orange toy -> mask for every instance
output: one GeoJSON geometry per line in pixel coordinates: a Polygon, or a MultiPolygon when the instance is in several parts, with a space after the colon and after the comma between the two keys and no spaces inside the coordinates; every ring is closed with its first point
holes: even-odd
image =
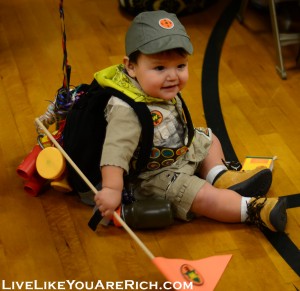
{"type": "Polygon", "coordinates": [[[59,178],[63,173],[65,171],[66,165],[65,160],[63,156],[57,148],[53,147],[47,147],[40,152],[36,160],[36,167],[37,171],[40,175],[42,177],[46,179],[51,180],[59,178]]]}
{"type": "Polygon", "coordinates": [[[55,190],[62,192],[68,192],[73,191],[67,180],[66,165],[65,159],[59,150],[55,147],[47,147],[40,152],[36,160],[36,167],[37,171],[41,177],[48,180],[52,180],[50,184],[55,190]]]}

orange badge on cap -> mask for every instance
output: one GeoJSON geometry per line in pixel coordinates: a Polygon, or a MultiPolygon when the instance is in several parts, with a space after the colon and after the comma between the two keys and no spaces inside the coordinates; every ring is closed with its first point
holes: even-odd
{"type": "Polygon", "coordinates": [[[164,18],[159,20],[159,24],[162,28],[167,29],[171,29],[175,26],[174,25],[173,21],[168,18],[164,18]]]}

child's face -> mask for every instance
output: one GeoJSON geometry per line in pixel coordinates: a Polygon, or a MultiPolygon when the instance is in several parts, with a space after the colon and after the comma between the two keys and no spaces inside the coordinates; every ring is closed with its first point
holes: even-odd
{"type": "Polygon", "coordinates": [[[189,76],[188,73],[188,57],[180,55],[175,51],[164,52],[150,55],[140,54],[136,63],[127,62],[126,69],[131,77],[136,79],[145,93],[150,96],[166,100],[170,100],[175,97],[176,94],[184,88],[189,76]]]}

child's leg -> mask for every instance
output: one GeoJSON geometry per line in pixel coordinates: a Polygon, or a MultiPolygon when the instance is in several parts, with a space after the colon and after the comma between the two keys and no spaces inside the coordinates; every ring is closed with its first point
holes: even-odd
{"type": "Polygon", "coordinates": [[[198,192],[192,204],[190,211],[199,216],[204,216],[218,221],[231,223],[248,221],[259,226],[265,226],[274,231],[284,231],[286,224],[287,218],[285,201],[277,198],[258,198],[242,197],[237,193],[231,190],[225,189],[218,189],[207,183],[205,183],[198,192]]]}
{"type": "Polygon", "coordinates": [[[233,190],[243,196],[250,197],[264,196],[268,191],[271,185],[272,181],[272,172],[268,169],[264,167],[260,167],[251,171],[233,171],[227,170],[226,166],[223,164],[222,159],[225,160],[224,155],[221,144],[217,137],[214,135],[212,135],[212,143],[208,154],[204,160],[199,168],[199,175],[202,179],[206,179],[209,183],[213,185],[217,188],[225,189],[229,189],[233,190]]]}
{"type": "Polygon", "coordinates": [[[199,170],[199,174],[201,178],[206,179],[207,176],[211,169],[212,169],[217,166],[219,166],[220,170],[227,170],[226,166],[222,163],[222,159],[225,160],[225,159],[221,144],[218,138],[213,134],[212,137],[212,142],[208,154],[202,163],[201,166],[199,170]]]}
{"type": "Polygon", "coordinates": [[[219,189],[214,187],[208,183],[205,183],[203,187],[201,187],[194,200],[191,207],[191,212],[195,213],[196,215],[203,216],[222,222],[230,222],[232,223],[241,222],[241,203],[242,197],[237,193],[231,190],[223,189],[219,189]]]}

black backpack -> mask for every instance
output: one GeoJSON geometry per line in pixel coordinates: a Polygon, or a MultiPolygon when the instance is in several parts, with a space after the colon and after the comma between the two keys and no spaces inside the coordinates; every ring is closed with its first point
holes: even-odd
{"type": "MultiPolygon", "coordinates": [[[[136,176],[146,165],[151,153],[153,138],[153,123],[150,111],[144,102],[136,102],[132,99],[119,91],[112,88],[102,88],[95,79],[90,85],[86,84],[79,85],[76,89],[80,94],[80,98],[74,105],[67,115],[63,132],[63,145],[64,149],[70,157],[95,187],[101,181],[100,162],[102,149],[105,137],[107,122],[104,115],[104,110],[111,96],[115,96],[128,103],[134,110],[138,117],[142,127],[140,148],[136,164],[136,169],[128,174],[129,177],[136,176]]],[[[78,192],[85,192],[91,190],[71,166],[67,164],[68,172],[68,179],[74,190],[78,192]]]]}

